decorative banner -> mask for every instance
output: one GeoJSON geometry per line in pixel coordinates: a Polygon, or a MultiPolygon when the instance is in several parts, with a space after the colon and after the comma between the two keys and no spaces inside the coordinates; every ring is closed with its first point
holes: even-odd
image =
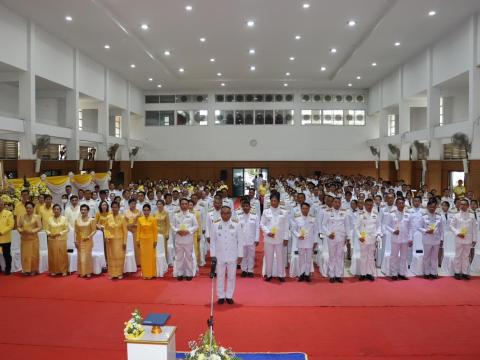
{"type": "MultiPolygon", "coordinates": [[[[52,195],[54,203],[60,203],[62,194],[65,194],[65,187],[70,184],[73,188],[73,192],[75,193],[80,189],[84,189],[94,190],[95,185],[99,186],[100,190],[107,189],[111,177],[111,173],[96,173],[92,171],[90,174],[79,174],[75,175],[72,173],[66,176],[57,176],[47,177],[44,173],[40,177],[30,178],[26,179],[30,185],[29,187],[31,195],[36,196],[42,193],[49,193],[52,195]]],[[[13,187],[18,199],[21,190],[24,188],[24,178],[19,179],[11,179],[7,180],[9,186],[13,187]]]]}

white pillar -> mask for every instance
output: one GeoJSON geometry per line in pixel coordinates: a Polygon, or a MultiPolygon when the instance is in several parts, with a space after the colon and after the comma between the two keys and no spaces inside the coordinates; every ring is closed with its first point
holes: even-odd
{"type": "Polygon", "coordinates": [[[127,109],[122,112],[121,133],[122,137],[125,141],[125,146],[123,146],[120,152],[120,160],[129,160],[129,153],[132,147],[130,139],[130,134],[131,112],[131,84],[129,81],[127,84],[127,109]]]}
{"type": "Polygon", "coordinates": [[[66,103],[66,127],[72,128],[72,135],[67,144],[67,159],[72,160],[78,160],[80,156],[79,145],[79,120],[78,116],[79,104],[78,76],[79,70],[79,52],[77,48],[74,51],[73,71],[74,76],[73,83],[73,89],[67,92],[66,103]]]}
{"type": "Polygon", "coordinates": [[[443,148],[440,139],[434,138],[434,133],[435,127],[439,126],[440,120],[440,100],[441,94],[439,89],[433,85],[433,51],[431,47],[428,51],[427,60],[427,123],[428,139],[430,146],[428,160],[442,160],[443,148]]]}
{"type": "Polygon", "coordinates": [[[468,134],[470,139],[472,142],[472,150],[470,155],[470,159],[480,159],[480,68],[477,67],[479,51],[478,44],[478,14],[472,17],[470,27],[472,50],[470,58],[471,62],[469,72],[469,120],[472,121],[473,127],[472,134],[468,134]]]}
{"type": "Polygon", "coordinates": [[[36,120],[36,93],[35,76],[34,59],[35,37],[35,24],[29,21],[27,29],[27,70],[19,75],[19,117],[24,120],[24,132],[20,137],[20,159],[35,159],[35,154],[33,154],[32,147],[36,142],[35,126],[36,120]]]}
{"type": "Polygon", "coordinates": [[[99,103],[98,112],[98,133],[102,135],[103,139],[103,143],[98,144],[98,147],[96,159],[99,160],[107,160],[108,158],[107,152],[108,148],[109,126],[109,70],[105,67],[104,78],[104,89],[105,87],[104,96],[104,102],[99,103]]]}

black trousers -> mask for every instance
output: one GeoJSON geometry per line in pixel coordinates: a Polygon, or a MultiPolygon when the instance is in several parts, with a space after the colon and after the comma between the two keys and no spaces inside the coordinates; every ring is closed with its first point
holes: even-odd
{"type": "Polygon", "coordinates": [[[0,246],[2,249],[3,254],[5,261],[5,265],[6,263],[5,269],[4,269],[6,273],[10,273],[11,269],[12,258],[11,255],[11,243],[2,243],[4,244],[0,244],[0,246]]]}

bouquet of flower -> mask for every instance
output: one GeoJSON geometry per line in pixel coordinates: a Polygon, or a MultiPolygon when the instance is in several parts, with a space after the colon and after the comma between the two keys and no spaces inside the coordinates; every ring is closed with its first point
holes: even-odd
{"type": "Polygon", "coordinates": [[[191,351],[186,354],[185,360],[240,360],[232,351],[232,350],[218,345],[214,337],[212,338],[212,342],[211,355],[210,352],[210,332],[208,329],[197,341],[193,341],[189,342],[189,346],[191,351]]]}
{"type": "Polygon", "coordinates": [[[462,227],[460,230],[460,234],[464,236],[466,236],[468,233],[468,231],[466,227],[462,227]]]}
{"type": "Polygon", "coordinates": [[[271,229],[271,233],[275,236],[276,235],[278,230],[277,227],[272,227],[271,229]]]}
{"type": "Polygon", "coordinates": [[[126,322],[125,323],[125,327],[124,332],[125,338],[130,339],[139,339],[143,337],[145,333],[145,329],[142,325],[142,319],[141,314],[138,309],[135,309],[133,313],[132,314],[132,318],[126,322]]]}

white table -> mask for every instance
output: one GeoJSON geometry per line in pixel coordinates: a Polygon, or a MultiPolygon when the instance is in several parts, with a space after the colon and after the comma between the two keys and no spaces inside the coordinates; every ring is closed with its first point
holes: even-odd
{"type": "Polygon", "coordinates": [[[176,326],[161,326],[162,333],[158,334],[152,334],[151,332],[152,326],[144,326],[145,330],[145,334],[140,340],[132,340],[126,339],[127,347],[128,360],[176,360],[176,347],[175,336],[176,326]]]}

